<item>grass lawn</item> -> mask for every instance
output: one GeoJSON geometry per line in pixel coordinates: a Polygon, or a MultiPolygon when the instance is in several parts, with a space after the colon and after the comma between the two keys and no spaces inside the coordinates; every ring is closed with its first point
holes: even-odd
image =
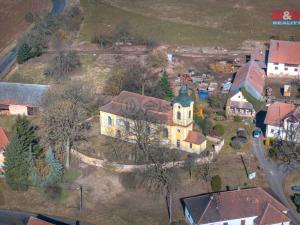
{"type": "Polygon", "coordinates": [[[292,35],[296,36],[300,34],[300,30],[292,27],[272,26],[271,21],[271,14],[272,10],[276,9],[297,8],[298,4],[297,0],[282,1],[278,0],[255,1],[242,2],[238,0],[226,1],[217,1],[205,0],[201,1],[189,0],[184,1],[178,0],[155,0],[150,3],[145,0],[135,0],[131,1],[117,0],[81,0],[81,5],[84,11],[85,20],[80,32],[80,39],[90,41],[95,34],[110,34],[118,24],[124,21],[128,21],[133,33],[146,37],[154,37],[163,42],[175,45],[193,45],[231,47],[235,47],[246,40],[267,40],[272,35],[277,35],[281,38],[287,38],[292,35]]]}

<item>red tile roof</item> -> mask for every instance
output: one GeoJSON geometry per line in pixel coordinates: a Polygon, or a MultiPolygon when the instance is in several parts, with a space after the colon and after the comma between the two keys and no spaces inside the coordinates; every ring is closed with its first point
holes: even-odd
{"type": "Polygon", "coordinates": [[[0,150],[3,150],[8,143],[9,139],[8,141],[8,136],[6,132],[3,128],[0,128],[0,150]]]}
{"type": "Polygon", "coordinates": [[[263,214],[255,219],[257,225],[261,225],[278,224],[276,223],[280,224],[283,222],[289,222],[290,220],[287,216],[287,215],[283,213],[279,210],[269,203],[266,206],[263,214]]]}
{"type": "MultiPolygon", "coordinates": [[[[201,224],[212,223],[220,221],[228,221],[228,220],[259,216],[263,215],[265,211],[267,204],[270,204],[280,212],[285,212],[289,210],[271,195],[263,189],[258,187],[259,188],[254,188],[230,191],[221,192],[217,193],[211,193],[203,195],[195,196],[183,199],[185,206],[188,210],[193,219],[196,224],[201,224]]],[[[277,217],[276,213],[276,220],[282,219],[277,217]]]]}
{"type": "Polygon", "coordinates": [[[189,131],[187,136],[185,140],[184,141],[199,145],[203,143],[206,139],[207,138],[200,133],[195,131],[189,131]]]}
{"type": "Polygon", "coordinates": [[[289,64],[300,65],[300,42],[285,41],[275,40],[271,40],[270,43],[269,55],[269,59],[268,61],[272,63],[280,63],[289,64]]]}
{"type": "Polygon", "coordinates": [[[136,93],[126,91],[122,91],[120,94],[112,99],[111,102],[101,107],[100,108],[100,112],[101,111],[133,119],[141,115],[143,119],[152,122],[162,123],[172,125],[173,121],[172,117],[173,115],[172,107],[170,102],[160,99],[152,97],[146,96],[141,95],[136,93]]]}
{"type": "Polygon", "coordinates": [[[266,116],[264,123],[268,125],[279,126],[281,126],[280,125],[282,121],[286,116],[294,111],[296,107],[294,104],[288,103],[276,102],[272,104],[268,107],[268,108],[266,116]]]}
{"type": "Polygon", "coordinates": [[[55,225],[55,224],[47,222],[31,216],[28,221],[27,224],[28,225],[55,225]]]}
{"type": "MultiPolygon", "coordinates": [[[[251,94],[253,95],[255,90],[256,94],[261,96],[264,91],[265,79],[265,71],[262,69],[260,67],[255,61],[251,61],[239,68],[234,79],[230,92],[236,92],[238,88],[239,89],[243,87],[251,94]]],[[[253,96],[256,98],[259,96],[253,96]]]]}

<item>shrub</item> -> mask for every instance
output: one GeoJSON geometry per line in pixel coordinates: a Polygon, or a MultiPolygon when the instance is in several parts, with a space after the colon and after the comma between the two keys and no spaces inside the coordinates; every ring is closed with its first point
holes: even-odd
{"type": "Polygon", "coordinates": [[[216,124],[213,128],[213,134],[217,136],[221,136],[224,135],[225,131],[224,126],[223,125],[218,123],[219,124],[216,124]]]}
{"type": "Polygon", "coordinates": [[[212,177],[211,184],[212,191],[215,192],[221,191],[222,187],[222,181],[219,175],[216,175],[212,177]]]}
{"type": "Polygon", "coordinates": [[[297,210],[299,213],[300,209],[299,211],[300,207],[300,194],[294,194],[294,196],[292,198],[293,203],[297,206],[297,210]]]}
{"type": "Polygon", "coordinates": [[[232,141],[231,143],[230,141],[230,145],[233,149],[237,150],[241,149],[241,145],[240,142],[236,141],[232,141]]]}
{"type": "Polygon", "coordinates": [[[195,121],[195,122],[199,127],[202,131],[202,132],[204,135],[208,135],[210,133],[212,126],[212,122],[208,119],[207,118],[203,119],[200,117],[196,116],[195,121]]]}
{"type": "Polygon", "coordinates": [[[234,122],[242,122],[242,118],[239,116],[234,116],[234,122]]]}

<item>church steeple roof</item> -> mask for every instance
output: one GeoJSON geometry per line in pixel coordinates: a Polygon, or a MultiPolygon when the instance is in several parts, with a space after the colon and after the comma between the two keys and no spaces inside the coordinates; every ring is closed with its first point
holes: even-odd
{"type": "Polygon", "coordinates": [[[172,102],[173,104],[178,103],[182,105],[184,107],[189,107],[192,102],[194,101],[192,97],[188,95],[188,89],[187,85],[182,85],[180,88],[178,96],[175,97],[172,102]]]}

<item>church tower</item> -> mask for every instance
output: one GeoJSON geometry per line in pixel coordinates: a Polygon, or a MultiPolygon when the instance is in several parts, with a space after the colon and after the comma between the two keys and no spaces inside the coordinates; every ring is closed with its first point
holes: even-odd
{"type": "Polygon", "coordinates": [[[179,91],[179,95],[175,97],[172,102],[173,106],[173,121],[174,123],[182,126],[186,126],[190,125],[193,121],[193,111],[194,101],[192,97],[188,95],[188,89],[187,85],[182,85],[179,91]]]}

